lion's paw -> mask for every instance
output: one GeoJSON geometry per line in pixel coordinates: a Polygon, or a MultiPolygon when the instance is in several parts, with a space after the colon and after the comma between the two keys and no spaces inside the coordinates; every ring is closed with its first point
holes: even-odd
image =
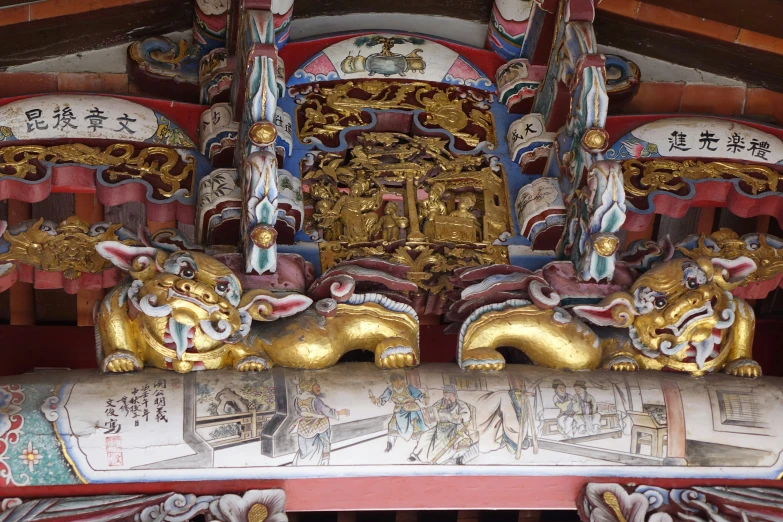
{"type": "Polygon", "coordinates": [[[611,359],[605,364],[605,368],[613,371],[626,372],[633,372],[638,370],[639,366],[637,362],[631,358],[626,356],[619,356],[611,359]]]}
{"type": "Polygon", "coordinates": [[[760,366],[757,362],[750,359],[736,359],[738,360],[732,361],[725,366],[724,371],[728,374],[735,376],[749,378],[758,378],[763,374],[760,366]]]}
{"type": "Polygon", "coordinates": [[[392,346],[384,349],[377,357],[377,365],[382,368],[387,369],[395,369],[415,366],[417,362],[413,348],[406,346],[392,346]]]}
{"type": "Polygon", "coordinates": [[[255,356],[248,356],[238,361],[235,366],[235,370],[243,372],[252,372],[265,371],[271,369],[272,364],[263,357],[255,356]]]}
{"type": "Polygon", "coordinates": [[[502,355],[494,349],[490,348],[471,349],[468,353],[463,354],[464,358],[460,365],[465,369],[480,371],[496,371],[504,369],[506,365],[506,361],[502,355]]]}
{"type": "Polygon", "coordinates": [[[143,366],[143,364],[139,358],[134,354],[128,351],[117,351],[104,358],[102,365],[103,372],[124,373],[141,370],[143,366]]]}

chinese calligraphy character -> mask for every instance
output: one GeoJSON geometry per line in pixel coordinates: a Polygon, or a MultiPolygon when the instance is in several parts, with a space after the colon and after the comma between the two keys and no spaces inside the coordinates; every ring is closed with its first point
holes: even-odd
{"type": "Polygon", "coordinates": [[[106,402],[105,415],[108,417],[104,424],[108,430],[107,433],[119,433],[121,426],[114,417],[118,417],[115,411],[116,405],[113,400],[109,399],[106,402]]]}
{"type": "Polygon", "coordinates": [[[126,417],[129,415],[130,411],[128,407],[128,401],[126,396],[122,396],[118,401],[120,403],[119,410],[124,413],[126,417]]]}
{"type": "Polygon", "coordinates": [[[136,131],[132,130],[129,126],[129,124],[137,121],[137,120],[129,117],[127,113],[124,113],[122,117],[118,117],[116,121],[120,124],[120,128],[115,130],[117,132],[126,131],[131,134],[135,134],[136,131]]]}
{"type": "Polygon", "coordinates": [[[515,129],[512,133],[511,140],[512,143],[516,142],[516,141],[521,139],[522,137],[518,134],[516,130],[515,129]]]}
{"type": "Polygon", "coordinates": [[[115,408],[117,407],[111,399],[106,400],[106,407],[105,412],[107,416],[111,416],[115,417],[119,416],[115,413],[115,408]]]}
{"type": "Polygon", "coordinates": [[[745,149],[745,142],[744,138],[734,131],[728,139],[727,150],[735,154],[740,151],[745,149]]]}
{"type": "Polygon", "coordinates": [[[533,128],[533,124],[531,123],[527,123],[524,130],[525,132],[525,137],[526,137],[532,132],[537,132],[536,129],[533,128]]]}
{"type": "Polygon", "coordinates": [[[31,133],[34,129],[39,130],[43,130],[48,129],[48,125],[41,118],[43,112],[39,109],[32,109],[25,112],[27,119],[27,131],[31,133]]]}
{"type": "Polygon", "coordinates": [[[670,147],[669,151],[676,149],[682,151],[686,151],[691,149],[686,146],[686,134],[675,130],[671,133],[671,137],[669,139],[670,147]]]}
{"type": "Polygon", "coordinates": [[[104,112],[96,107],[89,111],[91,112],[84,119],[89,121],[89,125],[88,128],[93,131],[97,130],[99,128],[103,128],[103,123],[108,117],[103,116],[104,112]]]}
{"type": "Polygon", "coordinates": [[[55,129],[59,128],[63,130],[69,127],[75,129],[79,128],[77,126],[71,123],[75,118],[71,108],[68,106],[62,107],[62,111],[59,107],[54,111],[54,116],[56,120],[56,124],[52,127],[55,129]]]}
{"type": "Polygon", "coordinates": [[[116,419],[111,418],[105,422],[105,426],[107,430],[105,434],[115,434],[120,432],[121,428],[121,424],[116,421],[116,419]]]}
{"type": "Polygon", "coordinates": [[[156,408],[156,422],[168,422],[166,415],[166,410],[164,409],[166,404],[165,397],[161,389],[155,392],[155,397],[154,401],[156,408]]]}
{"type": "Polygon", "coordinates": [[[771,152],[770,148],[770,144],[766,141],[760,141],[755,138],[753,138],[749,147],[748,150],[752,155],[761,159],[767,160],[766,154],[771,152]]]}
{"type": "Polygon", "coordinates": [[[700,150],[706,149],[710,151],[717,151],[717,147],[713,148],[714,144],[718,143],[719,139],[715,137],[715,134],[709,131],[703,131],[700,136],[699,141],[701,145],[700,150]]]}

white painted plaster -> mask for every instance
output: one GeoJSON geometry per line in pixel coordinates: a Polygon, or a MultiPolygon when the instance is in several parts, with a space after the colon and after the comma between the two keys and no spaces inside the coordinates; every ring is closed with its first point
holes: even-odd
{"type": "Polygon", "coordinates": [[[745,83],[738,80],[688,67],[674,64],[658,59],[627,51],[614,47],[599,45],[598,49],[601,54],[615,54],[635,62],[640,69],[642,82],[674,82],[697,83],[726,86],[745,86],[745,83]]]}
{"type": "Polygon", "coordinates": [[[357,31],[361,29],[382,30],[402,30],[445,38],[454,41],[483,48],[488,27],[486,23],[441,16],[419,15],[400,13],[363,13],[334,16],[320,16],[309,18],[293,20],[291,27],[291,39],[309,38],[318,35],[339,32],[357,31]]]}
{"type": "MultiPolygon", "coordinates": [[[[87,72],[94,73],[126,73],[127,49],[130,43],[124,43],[115,46],[57,57],[21,65],[9,67],[6,71],[13,72],[50,72],[83,73],[87,72]]],[[[164,35],[174,41],[185,40],[190,41],[192,37],[192,31],[188,31],[168,33],[164,35]]]]}

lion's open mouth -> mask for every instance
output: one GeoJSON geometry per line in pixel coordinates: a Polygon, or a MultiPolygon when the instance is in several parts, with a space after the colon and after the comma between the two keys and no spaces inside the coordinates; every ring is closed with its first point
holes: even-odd
{"type": "Polygon", "coordinates": [[[198,353],[194,346],[195,326],[186,325],[178,322],[170,317],[163,336],[163,341],[165,346],[177,352],[179,359],[185,352],[198,353]]]}
{"type": "Polygon", "coordinates": [[[707,302],[701,307],[690,311],[686,313],[673,325],[669,327],[661,329],[656,329],[656,334],[659,335],[667,334],[678,337],[693,323],[713,315],[713,307],[712,302],[707,302]]]}
{"type": "Polygon", "coordinates": [[[685,357],[681,362],[696,363],[701,368],[705,362],[712,360],[719,356],[721,347],[722,337],[722,330],[714,328],[712,336],[696,346],[692,343],[686,350],[685,357]],[[711,346],[712,350],[706,353],[711,346]],[[699,349],[704,350],[704,352],[700,353],[699,349]]]}

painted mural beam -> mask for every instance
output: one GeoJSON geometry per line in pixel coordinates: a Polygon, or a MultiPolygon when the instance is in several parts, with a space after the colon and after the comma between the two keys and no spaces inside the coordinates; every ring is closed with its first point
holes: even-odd
{"type": "Polygon", "coordinates": [[[29,496],[41,486],[52,487],[110,484],[158,483],[168,488],[171,483],[198,481],[287,481],[333,478],[475,477],[621,477],[663,480],[773,480],[781,474],[783,448],[781,378],[747,380],[713,374],[700,379],[657,372],[563,372],[527,365],[510,365],[504,372],[464,372],[452,364],[429,364],[403,370],[382,371],[367,363],[347,363],[316,372],[278,368],[262,373],[198,372],[182,375],[152,369],[126,376],[101,375],[88,371],[48,371],[3,378],[0,387],[0,470],[5,478],[0,496],[29,496]]]}

